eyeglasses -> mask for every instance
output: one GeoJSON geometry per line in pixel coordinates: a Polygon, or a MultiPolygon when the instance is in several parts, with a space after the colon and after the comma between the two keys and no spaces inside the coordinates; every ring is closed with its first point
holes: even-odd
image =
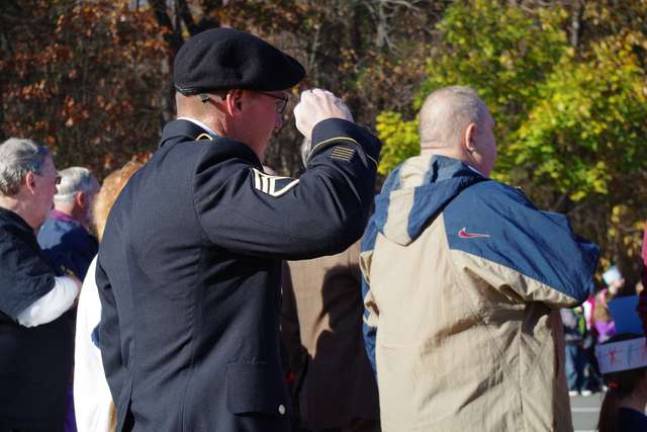
{"type": "Polygon", "coordinates": [[[289,97],[284,95],[281,96],[266,92],[258,91],[256,92],[273,98],[276,99],[276,110],[278,114],[283,115],[284,112],[287,106],[288,100],[289,102],[289,97]]]}
{"type": "MultiPolygon", "coordinates": [[[[275,94],[270,93],[261,91],[254,91],[257,93],[276,99],[276,106],[275,106],[277,114],[283,115],[288,103],[289,97],[285,95],[280,96],[275,94]]],[[[202,93],[198,95],[202,103],[206,103],[212,101],[208,94],[202,93]]],[[[221,94],[217,94],[223,99],[227,96],[228,92],[226,91],[221,94]]]]}

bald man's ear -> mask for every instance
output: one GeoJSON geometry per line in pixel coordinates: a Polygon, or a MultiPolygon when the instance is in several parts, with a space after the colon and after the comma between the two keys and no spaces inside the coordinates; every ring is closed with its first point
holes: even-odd
{"type": "Polygon", "coordinates": [[[472,153],[477,150],[476,146],[477,124],[475,123],[470,123],[465,130],[464,135],[464,145],[465,149],[468,153],[472,153]]]}
{"type": "Polygon", "coordinates": [[[88,198],[85,192],[80,191],[75,193],[74,198],[75,201],[77,205],[81,208],[85,208],[88,200],[88,198]]]}

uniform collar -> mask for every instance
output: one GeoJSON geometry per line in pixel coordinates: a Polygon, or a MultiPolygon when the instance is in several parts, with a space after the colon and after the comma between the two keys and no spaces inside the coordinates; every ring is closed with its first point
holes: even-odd
{"type": "Polygon", "coordinates": [[[178,117],[177,120],[185,120],[191,122],[200,127],[210,135],[215,136],[220,136],[215,131],[202,122],[196,119],[190,117],[182,116],[183,117],[178,117]]]}
{"type": "Polygon", "coordinates": [[[208,130],[203,128],[194,122],[186,119],[178,119],[168,123],[163,129],[162,138],[160,143],[160,147],[163,147],[168,144],[177,142],[179,140],[196,140],[201,134],[209,134],[208,130]]]}
{"type": "MultiPolygon", "coordinates": [[[[168,123],[163,129],[161,141],[159,147],[172,146],[177,143],[184,141],[194,141],[202,139],[204,135],[208,135],[212,138],[211,143],[222,147],[224,151],[233,151],[239,156],[251,162],[260,167],[261,164],[257,156],[250,147],[241,142],[217,135],[212,136],[210,132],[197,124],[193,119],[180,118],[168,123]]],[[[210,143],[206,138],[204,142],[210,143]]]]}

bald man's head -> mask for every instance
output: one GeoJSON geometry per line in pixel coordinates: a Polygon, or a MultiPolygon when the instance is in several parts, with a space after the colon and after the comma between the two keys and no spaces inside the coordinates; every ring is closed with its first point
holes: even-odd
{"type": "Polygon", "coordinates": [[[494,139],[493,130],[494,123],[487,107],[474,90],[467,87],[453,86],[439,89],[430,94],[425,100],[419,114],[419,123],[420,145],[422,151],[429,150],[436,153],[462,160],[487,175],[493,167],[496,156],[496,144],[494,139]]]}
{"type": "Polygon", "coordinates": [[[437,90],[427,96],[419,114],[419,130],[421,142],[421,148],[453,147],[459,145],[464,131],[470,123],[481,124],[488,116],[488,109],[472,88],[458,86],[452,86],[437,90]]]}

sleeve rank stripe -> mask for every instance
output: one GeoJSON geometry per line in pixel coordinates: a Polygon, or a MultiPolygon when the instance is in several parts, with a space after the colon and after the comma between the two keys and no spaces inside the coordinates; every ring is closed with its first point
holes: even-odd
{"type": "Polygon", "coordinates": [[[359,143],[355,140],[349,137],[341,136],[339,137],[334,137],[320,142],[312,148],[310,154],[314,154],[315,151],[320,147],[329,143],[333,141],[344,141],[351,142],[357,145],[359,145],[359,143]]]}
{"type": "Polygon", "coordinates": [[[285,194],[299,183],[299,179],[293,179],[289,177],[273,176],[266,174],[252,167],[254,174],[254,186],[256,189],[273,197],[278,197],[285,194]],[[279,180],[291,180],[290,182],[284,185],[276,185],[279,180]]]}
{"type": "Polygon", "coordinates": [[[343,147],[335,147],[332,151],[330,155],[333,158],[339,159],[341,160],[350,161],[354,155],[355,154],[355,150],[343,147]]]}
{"type": "Polygon", "coordinates": [[[254,187],[258,190],[262,190],[261,182],[261,178],[259,170],[253,169],[254,173],[254,187]]]}
{"type": "Polygon", "coordinates": [[[354,154],[354,151],[355,150],[344,147],[336,147],[333,149],[333,153],[346,154],[350,155],[354,154]]]}

